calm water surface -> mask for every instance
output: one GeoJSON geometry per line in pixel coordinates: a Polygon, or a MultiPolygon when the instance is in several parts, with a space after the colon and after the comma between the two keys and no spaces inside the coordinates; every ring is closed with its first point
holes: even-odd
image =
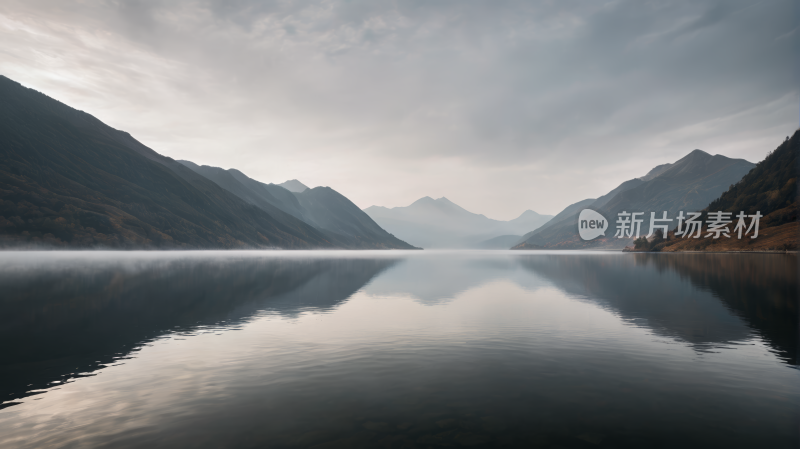
{"type": "Polygon", "coordinates": [[[142,448],[437,448],[444,447],[639,448],[793,448],[800,442],[800,371],[798,367],[798,267],[795,255],[393,251],[385,252],[0,252],[0,448],[142,448]]]}

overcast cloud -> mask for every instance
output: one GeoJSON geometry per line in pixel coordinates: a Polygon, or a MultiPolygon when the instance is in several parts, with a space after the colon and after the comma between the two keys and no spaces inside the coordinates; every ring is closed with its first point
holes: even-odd
{"type": "Polygon", "coordinates": [[[798,10],[793,0],[680,2],[612,1],[235,1],[3,1],[0,5],[0,73],[124,130],[163,155],[238,170],[267,183],[296,178],[310,186],[329,185],[360,205],[404,206],[423,196],[446,197],[470,210],[498,219],[512,219],[527,209],[554,214],[570,203],[604,193],[625,180],[643,175],[655,165],[676,160],[695,149],[757,162],[798,127],[798,10]]]}

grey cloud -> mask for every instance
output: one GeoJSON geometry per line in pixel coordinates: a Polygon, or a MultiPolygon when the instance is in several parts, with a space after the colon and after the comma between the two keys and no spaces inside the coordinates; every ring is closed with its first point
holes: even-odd
{"type": "MultiPolygon", "coordinates": [[[[738,152],[735,156],[758,160],[768,148],[741,149],[731,140],[761,142],[775,134],[775,142],[797,126],[796,113],[769,114],[771,123],[754,112],[769,106],[787,112],[785,102],[797,97],[795,6],[790,0],[681,2],[379,1],[99,1],[73,4],[33,0],[0,6],[0,14],[50,33],[59,26],[78,29],[111,46],[121,46],[118,53],[97,50],[75,38],[58,51],[80,50],[84,64],[131,81],[130,92],[112,92],[121,84],[95,79],[96,89],[118,97],[131,109],[169,107],[171,128],[146,134],[181,156],[192,160],[191,150],[212,162],[252,160],[252,165],[271,164],[281,147],[281,160],[349,160],[352,166],[345,189],[358,201],[364,186],[352,175],[359,170],[383,170],[388,177],[408,175],[390,167],[412,167],[430,160],[454,158],[466,166],[499,168],[532,165],[548,172],[565,173],[565,163],[578,170],[607,172],[621,160],[643,159],[642,165],[622,170],[612,184],[648,171],[651,160],[672,161],[703,143],[738,152]],[[164,65],[152,70],[130,60],[137,51],[164,65]],[[232,150],[228,136],[253,135],[252,141],[232,150]],[[157,92],[168,92],[171,98],[159,100],[157,92]],[[218,134],[207,134],[209,120],[218,134]]],[[[519,206],[510,199],[502,205],[481,200],[473,208],[489,207],[501,214],[537,205],[519,206]]],[[[558,212],[559,205],[582,199],[566,195],[543,200],[540,212],[558,212]]],[[[449,178],[452,190],[476,188],[473,174],[449,178]]],[[[520,175],[516,184],[532,191],[543,187],[520,175]]],[[[436,193],[411,190],[405,202],[436,193]]],[[[370,186],[374,195],[360,199],[374,201],[382,187],[370,186]]],[[[497,182],[486,179],[487,190],[497,182]]]]}

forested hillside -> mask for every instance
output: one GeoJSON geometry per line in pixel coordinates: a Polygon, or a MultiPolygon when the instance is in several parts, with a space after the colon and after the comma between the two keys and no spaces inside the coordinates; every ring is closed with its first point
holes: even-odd
{"type": "Polygon", "coordinates": [[[733,185],[717,199],[711,202],[703,212],[704,219],[709,212],[730,212],[734,216],[743,210],[748,216],[759,212],[764,217],[760,219],[758,237],[754,239],[748,236],[741,239],[736,237],[715,239],[707,238],[692,239],[676,238],[670,232],[670,239],[653,249],[667,251],[722,251],[797,250],[798,244],[798,153],[800,153],[800,129],[773,151],[769,152],[764,160],[760,162],[739,182],[733,185]]]}
{"type": "Polygon", "coordinates": [[[223,248],[266,247],[299,248],[332,247],[331,242],[319,231],[287,214],[272,215],[244,201],[208,180],[137,142],[128,134],[109,127],[87,113],[73,109],[34,90],[26,88],[8,78],[0,76],[0,240],[4,245],[39,244],[70,247],[161,248],[223,248]]]}

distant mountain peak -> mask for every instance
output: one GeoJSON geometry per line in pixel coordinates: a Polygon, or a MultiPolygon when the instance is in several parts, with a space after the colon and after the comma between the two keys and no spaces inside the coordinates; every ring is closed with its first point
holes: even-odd
{"type": "Polygon", "coordinates": [[[644,177],[626,181],[610,192],[593,201],[587,200],[568,207],[547,224],[535,231],[524,235],[515,249],[526,249],[532,244],[547,248],[572,249],[593,247],[611,249],[626,244],[623,240],[611,239],[599,239],[593,243],[582,242],[577,233],[578,213],[585,207],[600,211],[608,217],[612,217],[623,211],[659,212],[664,211],[670,216],[676,216],[682,210],[701,210],[732,185],[740,181],[755,165],[745,160],[731,158],[721,155],[711,155],[697,148],[672,164],[663,164],[656,167],[644,177]]]}
{"type": "Polygon", "coordinates": [[[309,189],[308,187],[296,179],[292,179],[278,185],[292,192],[299,193],[309,189]]]}
{"type": "Polygon", "coordinates": [[[426,196],[414,201],[411,205],[407,206],[410,207],[416,205],[434,204],[437,201],[432,198],[428,196],[426,196]]]}
{"type": "Polygon", "coordinates": [[[699,149],[695,149],[685,156],[674,163],[673,165],[678,165],[684,162],[694,162],[707,160],[713,157],[715,157],[708,153],[699,149]]]}
{"type": "Polygon", "coordinates": [[[415,201],[408,206],[420,205],[443,206],[441,205],[461,207],[456,204],[450,200],[445,197],[441,197],[435,199],[429,196],[424,196],[415,201]]]}
{"type": "Polygon", "coordinates": [[[658,165],[651,170],[644,176],[637,178],[640,180],[645,181],[649,181],[672,169],[677,166],[685,166],[689,164],[696,164],[704,162],[717,157],[728,159],[724,156],[719,155],[713,156],[706,152],[699,149],[695,149],[682,158],[675,162],[658,165]]]}
{"type": "Polygon", "coordinates": [[[537,217],[542,216],[542,215],[532,210],[529,209],[525,211],[518,217],[516,218],[533,217],[537,217]]]}
{"type": "Polygon", "coordinates": [[[374,205],[373,205],[363,209],[363,210],[368,213],[369,211],[374,210],[388,210],[390,209],[384,206],[374,205]]]}
{"type": "Polygon", "coordinates": [[[524,212],[520,217],[510,221],[493,220],[484,215],[471,212],[444,197],[435,199],[425,196],[404,207],[391,207],[371,206],[363,210],[381,226],[396,236],[416,246],[431,248],[488,248],[484,243],[493,248],[497,245],[501,248],[508,248],[518,240],[522,234],[537,228],[549,220],[552,216],[542,215],[530,210],[524,212]],[[504,236],[500,240],[489,243],[483,242],[498,236],[504,236]]]}

